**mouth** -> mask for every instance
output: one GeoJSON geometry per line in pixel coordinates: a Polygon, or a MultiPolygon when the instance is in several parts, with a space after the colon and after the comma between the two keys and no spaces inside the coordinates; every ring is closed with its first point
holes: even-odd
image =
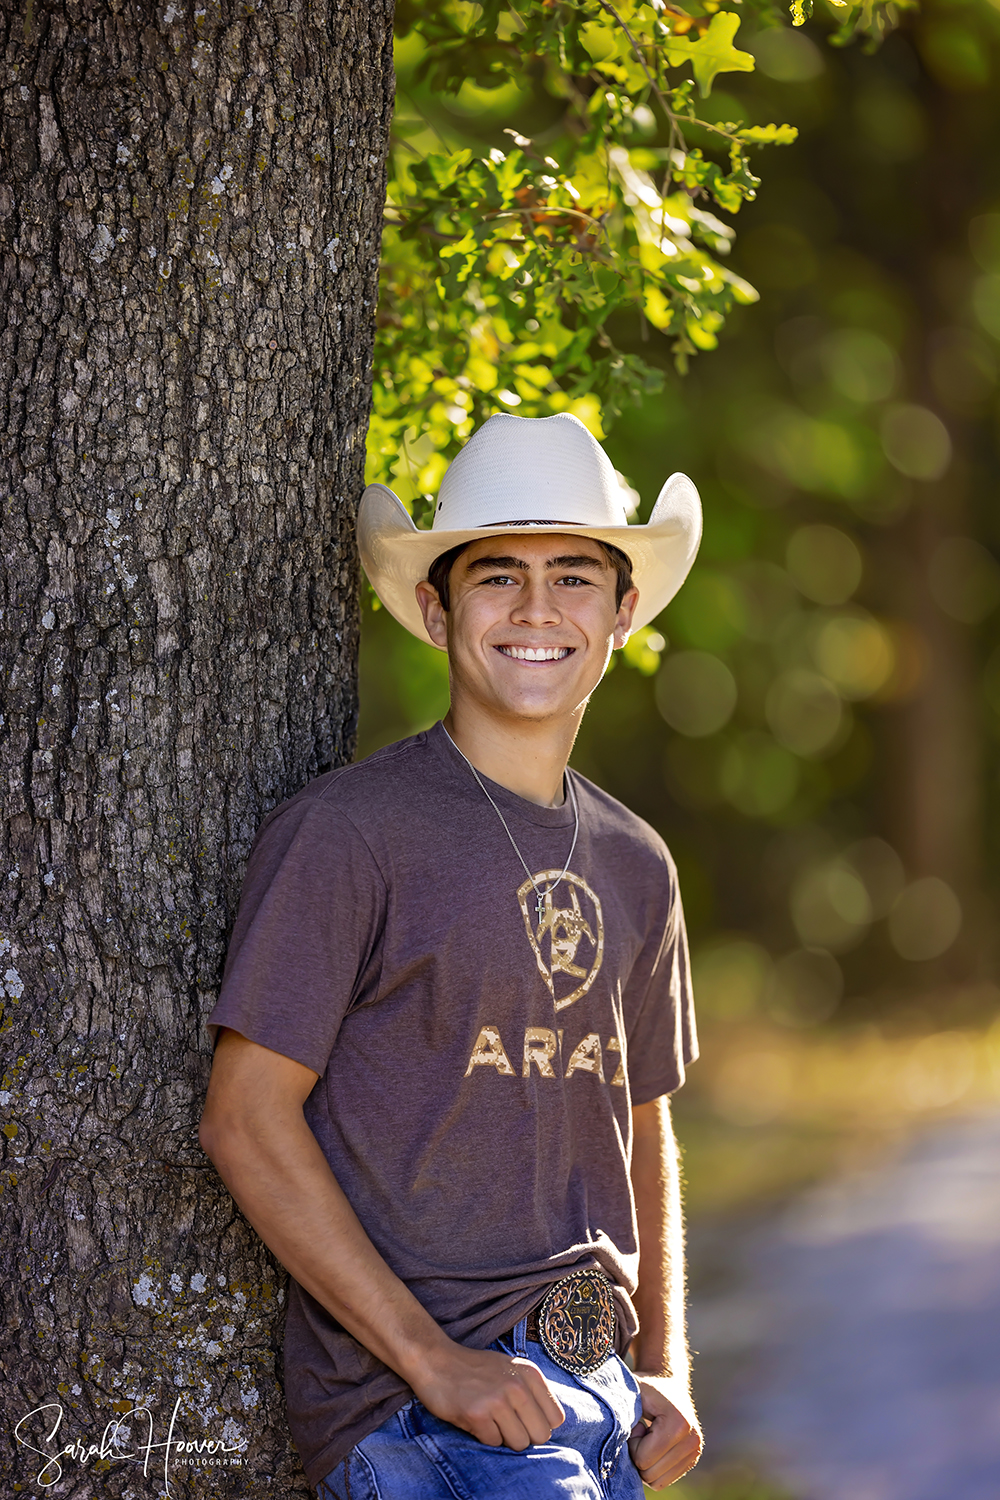
{"type": "Polygon", "coordinates": [[[509,645],[500,645],[495,648],[502,654],[513,660],[536,663],[561,661],[573,653],[574,649],[566,646],[540,647],[534,648],[509,645]]]}

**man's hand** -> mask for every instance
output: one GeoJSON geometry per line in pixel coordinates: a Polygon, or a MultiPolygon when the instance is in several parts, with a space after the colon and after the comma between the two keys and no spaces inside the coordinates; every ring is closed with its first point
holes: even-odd
{"type": "Polygon", "coordinates": [[[636,1373],[636,1379],[640,1387],[644,1422],[636,1424],[629,1441],[631,1456],[645,1484],[654,1489],[662,1489],[679,1479],[695,1466],[702,1452],[702,1434],[693,1404],[685,1388],[670,1378],[636,1373]]]}
{"type": "Polygon", "coordinates": [[[419,1401],[436,1416],[467,1431],[488,1446],[505,1446],[518,1451],[550,1440],[553,1430],[565,1420],[565,1413],[539,1369],[530,1361],[492,1351],[477,1351],[455,1343],[428,1363],[427,1373],[410,1382],[419,1401]]]}

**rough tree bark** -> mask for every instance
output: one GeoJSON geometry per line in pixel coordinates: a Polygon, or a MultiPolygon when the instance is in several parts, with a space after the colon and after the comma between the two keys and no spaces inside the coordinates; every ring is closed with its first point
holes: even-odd
{"type": "MultiPolygon", "coordinates": [[[[351,757],[356,714],[357,572],[352,523],[362,481],[392,78],[389,0],[23,0],[0,5],[3,116],[0,143],[0,480],[4,509],[2,770],[7,812],[0,836],[0,986],[4,990],[2,1086],[3,1492],[38,1493],[42,1458],[14,1440],[14,1424],[44,1402],[21,1435],[40,1449],[99,1441],[107,1423],[126,1413],[119,1448],[146,1441],[146,1419],[126,1414],[146,1402],[160,1443],[180,1397],[174,1438],[245,1444],[240,1468],[170,1466],[172,1494],[286,1496],[307,1492],[285,1429],[278,1368],[283,1280],[197,1148],[196,1126],[210,1059],[202,1022],[213,1001],[248,846],[264,812],[326,767],[351,757]],[[65,1410],[59,1434],[44,1444],[58,1405],[65,1410]]],[[[150,1462],[65,1455],[55,1495],[136,1497],[162,1493],[163,1449],[150,1462]]]]}

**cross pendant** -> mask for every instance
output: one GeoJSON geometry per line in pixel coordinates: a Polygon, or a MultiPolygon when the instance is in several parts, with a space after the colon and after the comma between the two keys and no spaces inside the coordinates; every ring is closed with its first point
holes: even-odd
{"type": "Polygon", "coordinates": [[[537,917],[539,924],[543,921],[545,896],[549,893],[546,891],[536,892],[537,898],[536,905],[537,917]]]}

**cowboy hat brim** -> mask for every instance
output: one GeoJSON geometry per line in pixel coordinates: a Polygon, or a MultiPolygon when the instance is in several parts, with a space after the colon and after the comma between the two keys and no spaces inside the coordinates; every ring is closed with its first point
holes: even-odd
{"type": "Polygon", "coordinates": [[[508,523],[453,530],[419,530],[397,496],[384,484],[371,484],[364,490],[358,514],[358,541],[363,567],[381,603],[415,636],[434,645],[425,629],[415,592],[417,583],[426,579],[434,559],[451,548],[498,534],[581,534],[617,547],[629,556],[639,597],[632,628],[637,629],[653,620],[677,593],[692,566],[701,537],[702,515],[698,490],[687,476],[677,472],[666,481],[646,525],[606,526],[558,522],[544,524],[508,523]]]}

